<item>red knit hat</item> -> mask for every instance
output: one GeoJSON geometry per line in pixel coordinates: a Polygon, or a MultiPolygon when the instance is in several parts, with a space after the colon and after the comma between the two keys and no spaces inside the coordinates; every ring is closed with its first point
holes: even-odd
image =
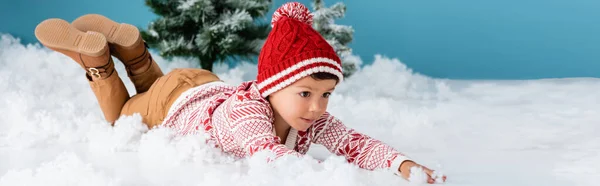
{"type": "Polygon", "coordinates": [[[258,61],[258,71],[257,80],[259,91],[264,98],[275,92],[284,88],[302,78],[318,72],[326,72],[337,76],[341,82],[343,79],[341,62],[334,50],[320,34],[312,28],[312,16],[307,8],[299,2],[291,2],[283,5],[276,10],[272,18],[271,25],[273,28],[269,34],[260,53],[258,61]]]}

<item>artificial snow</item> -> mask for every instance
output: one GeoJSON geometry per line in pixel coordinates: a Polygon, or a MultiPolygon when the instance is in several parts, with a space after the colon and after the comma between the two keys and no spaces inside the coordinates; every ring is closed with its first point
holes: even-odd
{"type": "Polygon", "coordinates": [[[186,10],[190,8],[198,2],[200,0],[180,0],[180,4],[177,8],[182,10],[186,10]]]}
{"type": "MultiPolygon", "coordinates": [[[[497,81],[464,81],[437,79],[414,73],[397,59],[377,55],[371,64],[365,66],[340,85],[330,99],[328,110],[350,127],[383,141],[417,161],[449,177],[445,185],[462,186],[498,185],[591,186],[600,184],[600,113],[600,80],[591,78],[497,81]]],[[[417,172],[410,182],[383,171],[366,171],[349,164],[342,158],[334,156],[318,145],[313,145],[308,156],[301,158],[287,157],[269,164],[263,161],[266,155],[262,154],[243,160],[236,160],[214,148],[204,145],[204,135],[177,136],[172,130],[165,128],[149,129],[142,123],[139,115],[123,116],[112,128],[104,120],[81,68],[68,57],[36,45],[23,45],[9,35],[1,35],[0,44],[0,148],[0,185],[259,185],[423,185],[424,175],[417,172]]],[[[256,65],[243,64],[233,68],[222,65],[215,66],[215,70],[226,82],[234,84],[256,77],[256,65]]],[[[194,61],[176,58],[169,62],[154,53],[154,57],[165,73],[175,68],[199,66],[194,61]]],[[[134,90],[121,64],[116,60],[119,74],[132,95],[134,90]]]]}

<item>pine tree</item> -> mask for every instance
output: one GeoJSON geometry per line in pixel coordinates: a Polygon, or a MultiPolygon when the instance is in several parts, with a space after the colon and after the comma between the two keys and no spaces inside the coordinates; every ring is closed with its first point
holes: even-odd
{"type": "Polygon", "coordinates": [[[352,49],[348,45],[353,39],[354,30],[351,26],[341,25],[336,25],[334,22],[335,19],[343,18],[346,11],[346,6],[341,1],[329,7],[325,7],[323,0],[313,0],[313,28],[321,34],[334,49],[342,61],[342,66],[344,74],[344,77],[349,77],[357,70],[361,62],[359,57],[352,55],[352,49]]]}
{"type": "Polygon", "coordinates": [[[150,23],[147,30],[142,32],[142,36],[149,46],[159,50],[161,56],[168,57],[180,56],[197,58],[202,68],[211,71],[215,62],[222,62],[229,58],[240,59],[250,59],[258,55],[265,39],[270,31],[269,21],[261,21],[257,19],[266,15],[271,5],[271,0],[145,0],[145,3],[159,18],[150,23]]]}

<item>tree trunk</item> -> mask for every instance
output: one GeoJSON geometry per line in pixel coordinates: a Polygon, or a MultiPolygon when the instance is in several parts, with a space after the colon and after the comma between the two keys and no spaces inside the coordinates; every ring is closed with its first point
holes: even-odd
{"type": "Polygon", "coordinates": [[[214,63],[216,59],[214,58],[203,56],[198,56],[199,62],[201,66],[201,68],[212,72],[213,64],[214,63]]]}

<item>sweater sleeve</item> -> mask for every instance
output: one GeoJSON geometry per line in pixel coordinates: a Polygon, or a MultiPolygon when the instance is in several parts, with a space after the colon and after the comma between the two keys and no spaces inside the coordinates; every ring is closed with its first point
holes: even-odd
{"type": "Polygon", "coordinates": [[[258,152],[265,150],[272,152],[275,156],[272,160],[270,157],[267,161],[271,161],[288,154],[297,156],[301,156],[301,154],[291,149],[287,149],[285,145],[281,144],[279,138],[273,134],[273,130],[272,125],[273,121],[271,116],[270,107],[262,102],[251,100],[247,101],[241,102],[233,106],[230,117],[232,125],[232,134],[233,132],[235,142],[243,148],[247,155],[251,156],[258,152]]]}
{"type": "Polygon", "coordinates": [[[364,134],[362,134],[346,126],[338,119],[326,112],[320,119],[315,122],[314,127],[314,135],[313,142],[324,146],[331,152],[339,156],[344,156],[349,163],[353,163],[361,168],[369,170],[384,169],[399,174],[398,169],[401,163],[406,160],[410,160],[407,156],[397,151],[388,145],[382,142],[364,134]]]}

